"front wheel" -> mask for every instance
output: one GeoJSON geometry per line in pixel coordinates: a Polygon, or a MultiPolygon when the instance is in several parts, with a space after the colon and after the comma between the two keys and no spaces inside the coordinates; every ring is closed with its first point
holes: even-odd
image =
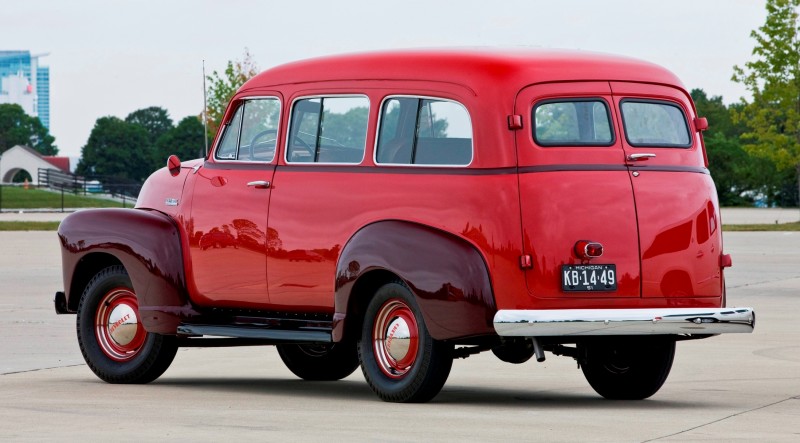
{"type": "Polygon", "coordinates": [[[632,338],[617,338],[591,342],[581,346],[583,358],[581,368],[588,382],[596,392],[607,399],[626,400],[640,400],[650,397],[660,389],[670,372],[674,357],[675,349],[674,339],[656,337],[650,338],[630,337],[632,338]]]}
{"type": "Polygon", "coordinates": [[[98,377],[109,383],[148,383],[159,377],[169,367],[177,352],[177,339],[173,336],[166,336],[147,332],[140,322],[137,298],[128,275],[123,266],[110,266],[97,273],[87,286],[81,297],[77,314],[76,327],[80,349],[87,364],[98,377]]]}
{"type": "Polygon", "coordinates": [[[379,288],[366,310],[359,350],[362,370],[369,385],[382,400],[393,402],[426,402],[438,394],[446,381],[452,365],[452,345],[447,343],[435,340],[430,336],[414,297],[408,288],[400,282],[391,282],[379,288]]]}
{"type": "Polygon", "coordinates": [[[305,380],[316,381],[334,381],[347,377],[357,369],[359,364],[357,350],[354,342],[342,342],[333,344],[309,345],[289,344],[277,345],[278,352],[283,362],[292,373],[305,380]]]}

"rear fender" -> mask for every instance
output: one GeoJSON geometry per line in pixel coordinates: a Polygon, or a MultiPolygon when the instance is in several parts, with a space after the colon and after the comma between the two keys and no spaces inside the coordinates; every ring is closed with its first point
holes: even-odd
{"type": "Polygon", "coordinates": [[[181,319],[196,315],[190,304],[186,289],[180,232],[175,222],[168,216],[157,211],[136,209],[96,209],[79,211],[66,217],[59,227],[58,233],[62,249],[62,263],[67,306],[75,309],[84,289],[76,275],[85,266],[99,267],[97,261],[106,256],[109,266],[120,262],[128,272],[138,299],[141,322],[149,332],[174,334],[181,319]]]}
{"type": "MultiPolygon", "coordinates": [[[[432,337],[438,340],[461,338],[495,333],[492,323],[496,308],[489,275],[484,259],[472,244],[454,235],[423,225],[400,221],[381,221],[366,226],[352,236],[344,248],[337,264],[334,324],[333,339],[339,342],[345,335],[347,314],[362,310],[354,307],[366,304],[373,293],[357,293],[360,288],[374,288],[374,285],[356,285],[360,278],[369,274],[394,275],[401,279],[414,294],[423,314],[424,320],[432,337]]],[[[356,314],[351,317],[352,328],[361,326],[356,314]]]]}

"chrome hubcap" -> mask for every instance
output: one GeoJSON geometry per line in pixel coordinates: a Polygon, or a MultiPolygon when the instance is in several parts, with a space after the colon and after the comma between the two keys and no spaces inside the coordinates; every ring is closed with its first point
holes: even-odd
{"type": "Polygon", "coordinates": [[[110,313],[107,326],[108,334],[115,344],[121,346],[125,346],[131,343],[135,338],[138,328],[138,318],[133,307],[126,304],[119,304],[110,313]]]}
{"type": "Polygon", "coordinates": [[[98,306],[95,317],[95,334],[100,348],[104,354],[113,360],[123,362],[136,357],[144,344],[147,334],[140,322],[138,316],[138,302],[134,293],[126,288],[117,288],[110,291],[103,297],[98,306]]]}
{"type": "Polygon", "coordinates": [[[401,360],[407,356],[411,340],[408,324],[405,319],[397,316],[389,325],[386,333],[385,344],[386,349],[389,355],[396,361],[401,360]]]}

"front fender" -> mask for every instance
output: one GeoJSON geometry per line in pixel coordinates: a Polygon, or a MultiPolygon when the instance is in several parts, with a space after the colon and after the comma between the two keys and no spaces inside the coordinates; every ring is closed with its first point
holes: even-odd
{"type": "Polygon", "coordinates": [[[196,314],[189,303],[185,281],[180,232],[175,222],[168,216],[157,211],[136,209],[95,209],[78,211],[65,218],[59,226],[58,233],[62,249],[62,262],[67,305],[75,308],[84,288],[77,280],[82,268],[86,263],[99,257],[112,256],[124,266],[130,276],[139,304],[139,312],[143,326],[150,332],[174,334],[181,319],[196,314]]]}
{"type": "Polygon", "coordinates": [[[354,294],[353,290],[360,277],[377,270],[390,272],[402,279],[416,297],[431,336],[438,340],[453,339],[494,333],[492,323],[496,308],[487,266],[478,250],[464,239],[431,227],[403,221],[382,221],[365,226],[350,239],[344,248],[337,263],[334,328],[333,339],[338,342],[344,335],[346,318],[354,299],[369,297],[373,294],[354,294]]]}

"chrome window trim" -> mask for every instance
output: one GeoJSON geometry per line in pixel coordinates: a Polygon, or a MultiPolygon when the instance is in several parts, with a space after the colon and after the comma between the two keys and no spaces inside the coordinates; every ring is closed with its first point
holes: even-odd
{"type": "Polygon", "coordinates": [[[695,135],[689,125],[688,116],[689,114],[681,102],[663,99],[654,99],[642,97],[631,97],[625,96],[620,99],[618,107],[621,124],[627,145],[633,148],[660,149],[693,149],[695,146],[695,135]],[[688,144],[663,144],[641,143],[632,143],[629,138],[627,125],[623,108],[625,103],[635,103],[654,104],[673,107],[678,109],[681,113],[685,130],[689,140],[688,144]]]}
{"type": "Polygon", "coordinates": [[[604,97],[587,95],[588,96],[570,97],[559,97],[547,98],[536,101],[531,108],[531,133],[535,146],[546,149],[553,148],[605,148],[614,147],[617,142],[616,132],[614,128],[613,116],[611,110],[611,105],[604,97]],[[536,111],[540,106],[553,103],[574,103],[577,102],[599,102],[605,107],[607,120],[611,137],[610,142],[597,142],[593,143],[589,142],[565,143],[549,143],[543,142],[536,136],[536,111]]]}
{"type": "Polygon", "coordinates": [[[463,104],[455,100],[440,97],[417,95],[397,94],[387,96],[383,98],[380,105],[373,148],[373,164],[379,167],[399,167],[438,168],[466,168],[472,165],[474,161],[475,153],[474,143],[475,139],[474,134],[474,127],[469,109],[463,104]],[[384,105],[386,101],[393,98],[401,98],[424,99],[455,103],[465,110],[470,123],[471,141],[471,157],[469,163],[465,164],[420,164],[398,163],[379,163],[377,160],[377,152],[384,105]]]}
{"type": "MultiPolygon", "coordinates": [[[[214,163],[227,164],[273,164],[279,156],[273,154],[273,158],[269,161],[267,161],[228,159],[221,159],[217,157],[217,149],[223,137],[220,137],[212,148],[214,163]]],[[[278,146],[277,139],[279,139],[281,127],[282,111],[282,102],[279,96],[249,96],[241,99],[240,108],[248,101],[263,99],[274,99],[278,101],[279,107],[278,122],[276,136],[276,144],[275,148],[277,152],[278,146]]],[[[240,117],[240,132],[237,138],[237,157],[240,146],[241,132],[241,125],[243,118],[243,113],[240,117]]]]}
{"type": "Polygon", "coordinates": [[[326,94],[299,96],[293,99],[289,111],[289,119],[287,125],[287,136],[285,142],[283,160],[286,165],[352,165],[361,165],[366,157],[366,149],[367,145],[366,140],[369,133],[369,118],[371,107],[371,101],[369,96],[365,94],[353,93],[347,94],[326,94]],[[365,140],[361,159],[357,162],[291,162],[288,160],[289,138],[288,134],[291,134],[291,130],[293,122],[292,116],[295,104],[301,100],[315,99],[314,98],[324,99],[327,98],[365,98],[367,101],[367,108],[368,112],[367,125],[365,133],[365,140]]]}

